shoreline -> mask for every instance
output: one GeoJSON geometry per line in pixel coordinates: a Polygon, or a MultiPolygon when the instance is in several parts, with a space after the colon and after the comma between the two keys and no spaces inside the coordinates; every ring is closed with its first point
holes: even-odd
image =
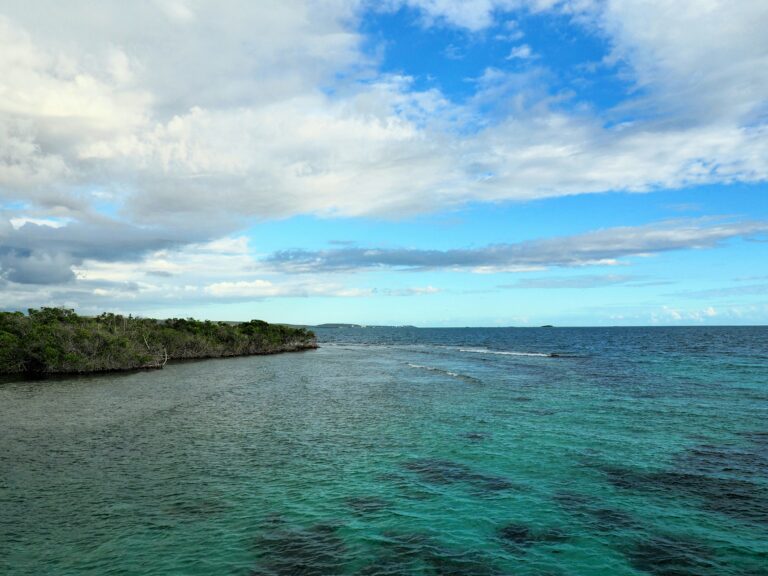
{"type": "Polygon", "coordinates": [[[161,365],[102,369],[98,370],[35,372],[28,371],[10,372],[0,372],[0,385],[13,382],[51,380],[70,377],[82,377],[106,375],[128,375],[132,373],[161,371],[165,366],[211,360],[225,360],[229,359],[256,356],[270,356],[275,355],[308,352],[321,347],[316,343],[297,346],[293,346],[275,350],[246,353],[242,353],[215,355],[193,356],[178,358],[169,358],[165,364],[161,365]]]}
{"type": "Polygon", "coordinates": [[[161,369],[170,361],[275,354],[317,349],[317,337],[312,331],[254,320],[238,323],[200,321],[192,318],[159,320],[106,313],[93,317],[78,316],[73,310],[61,308],[29,309],[29,313],[0,313],[0,376],[17,376],[78,375],[161,369]]]}

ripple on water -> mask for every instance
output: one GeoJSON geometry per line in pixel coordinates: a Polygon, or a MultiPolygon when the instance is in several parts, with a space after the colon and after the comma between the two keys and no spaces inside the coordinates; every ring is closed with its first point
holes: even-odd
{"type": "Polygon", "coordinates": [[[692,473],[683,471],[667,470],[648,472],[628,468],[604,467],[603,471],[612,485],[622,489],[631,490],[667,497],[672,493],[701,500],[704,509],[722,514],[738,520],[759,524],[768,524],[768,490],[762,485],[746,480],[736,478],[692,473]]]}
{"type": "Polygon", "coordinates": [[[490,493],[515,489],[516,487],[513,483],[503,477],[476,472],[464,464],[447,460],[432,458],[424,458],[403,463],[404,468],[416,474],[422,481],[433,484],[452,484],[461,483],[469,485],[484,492],[490,493]]]}
{"type": "Polygon", "coordinates": [[[362,515],[374,514],[379,512],[386,511],[389,507],[389,503],[385,500],[377,496],[357,496],[345,499],[348,506],[355,514],[362,515]]]}
{"type": "Polygon", "coordinates": [[[479,442],[490,438],[492,434],[485,432],[472,431],[461,434],[462,437],[468,440],[475,442],[479,442]]]}
{"type": "Polygon", "coordinates": [[[713,570],[715,566],[710,559],[713,555],[712,551],[700,543],[690,539],[669,535],[659,535],[640,541],[630,547],[626,554],[632,566],[647,573],[659,576],[701,576],[705,574],[719,574],[713,570]]]}
{"type": "Polygon", "coordinates": [[[317,524],[307,528],[286,525],[282,522],[273,520],[265,525],[264,529],[254,542],[255,551],[258,561],[252,572],[252,576],[280,576],[284,575],[303,576],[322,576],[341,573],[350,559],[345,543],[338,533],[339,526],[335,524],[317,524]]]}
{"type": "Polygon", "coordinates": [[[552,497],[563,509],[587,521],[591,529],[599,533],[614,533],[629,530],[641,530],[643,525],[631,514],[618,508],[606,506],[602,498],[592,498],[584,494],[569,492],[559,492],[552,497]]]}
{"type": "Polygon", "coordinates": [[[428,535],[420,533],[401,533],[386,532],[380,540],[376,559],[358,572],[362,576],[404,576],[414,574],[428,574],[438,576],[463,576],[467,575],[486,576],[502,576],[503,572],[496,566],[493,557],[474,550],[455,549],[441,544],[428,535]]]}
{"type": "MultiPolygon", "coordinates": [[[[320,348],[316,353],[172,365],[159,372],[0,386],[0,573],[16,576],[128,574],[148,565],[156,574],[196,573],[254,575],[369,574],[395,576],[450,574],[540,576],[547,574],[765,576],[768,474],[764,379],[766,331],[721,330],[709,349],[690,359],[685,347],[698,337],[691,331],[643,330],[517,330],[413,332],[435,336],[418,349],[389,346],[320,348]],[[463,347],[539,352],[570,350],[590,357],[582,360],[459,352],[463,347]],[[744,377],[719,361],[751,352],[764,356],[744,377]],[[474,386],[456,375],[478,378],[483,384],[474,386]]],[[[406,332],[360,328],[360,339],[406,332]]]]}
{"type": "Polygon", "coordinates": [[[539,545],[553,545],[565,542],[569,539],[568,535],[563,531],[556,528],[540,529],[531,527],[525,524],[517,523],[509,523],[499,529],[498,534],[499,538],[505,543],[518,550],[524,550],[532,546],[539,545]]]}

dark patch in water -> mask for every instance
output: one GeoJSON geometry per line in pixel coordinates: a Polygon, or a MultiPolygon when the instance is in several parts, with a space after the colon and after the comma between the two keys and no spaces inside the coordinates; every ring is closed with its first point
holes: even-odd
{"type": "Polygon", "coordinates": [[[466,483],[485,492],[497,492],[515,488],[514,484],[501,477],[474,472],[471,468],[463,464],[445,460],[427,458],[406,462],[403,466],[407,469],[417,474],[424,482],[441,485],[445,484],[466,483]]]}
{"type": "Polygon", "coordinates": [[[696,473],[713,474],[737,474],[741,476],[751,476],[768,477],[768,454],[764,454],[758,451],[737,447],[722,447],[705,444],[690,449],[683,453],[677,460],[679,467],[696,473]]]}
{"type": "Polygon", "coordinates": [[[384,510],[388,507],[388,503],[384,500],[375,496],[359,496],[348,498],[346,501],[347,505],[356,513],[362,515],[375,513],[384,510]]]}
{"type": "Polygon", "coordinates": [[[344,542],[337,534],[338,525],[325,523],[318,524],[307,529],[290,527],[278,522],[277,526],[270,524],[269,529],[260,535],[254,543],[259,561],[251,576],[272,575],[317,576],[341,573],[348,559],[344,542]]]}
{"type": "Polygon", "coordinates": [[[745,431],[743,432],[739,432],[738,435],[747,439],[756,444],[768,445],[768,431],[745,431]]]}
{"type": "Polygon", "coordinates": [[[496,569],[491,559],[475,551],[462,551],[451,549],[441,545],[425,534],[398,534],[389,532],[384,534],[385,539],[380,542],[381,550],[374,562],[358,573],[367,576],[389,576],[407,574],[429,574],[437,576],[462,576],[466,575],[489,576],[499,576],[503,573],[496,569]]]}
{"type": "Polygon", "coordinates": [[[547,416],[556,414],[557,412],[556,410],[548,409],[533,409],[528,411],[530,413],[541,416],[547,416]]]}
{"type": "Polygon", "coordinates": [[[670,491],[702,500],[704,509],[721,513],[736,519],[761,524],[768,524],[768,490],[761,486],[750,481],[725,477],[674,471],[646,472],[625,468],[607,467],[602,470],[607,476],[609,482],[618,488],[656,493],[660,495],[669,495],[670,491]]]}
{"type": "Polygon", "coordinates": [[[510,398],[511,401],[520,402],[529,402],[533,400],[531,397],[523,396],[516,396],[518,397],[514,397],[510,398]]]}
{"type": "Polygon", "coordinates": [[[626,529],[633,529],[640,528],[640,524],[635,520],[633,516],[619,509],[613,508],[591,508],[586,510],[586,513],[590,515],[594,521],[595,527],[599,531],[610,531],[626,529]]]}
{"type": "Polygon", "coordinates": [[[496,492],[517,489],[519,488],[511,482],[501,477],[474,474],[471,481],[479,486],[483,490],[489,492],[496,492]]]}
{"type": "Polygon", "coordinates": [[[569,509],[577,509],[579,510],[593,502],[593,498],[583,494],[567,491],[559,491],[554,494],[553,499],[557,503],[564,508],[569,509]]]}
{"type": "Polygon", "coordinates": [[[417,474],[426,482],[438,484],[447,484],[456,482],[467,481],[472,474],[471,470],[465,465],[445,460],[427,458],[406,462],[403,466],[408,470],[417,474]]]}
{"type": "Polygon", "coordinates": [[[164,510],[168,515],[191,519],[202,516],[209,516],[225,512],[229,507],[225,504],[216,500],[201,499],[199,500],[192,500],[176,502],[165,508],[164,510]]]}
{"type": "Polygon", "coordinates": [[[432,567],[433,571],[436,576],[495,576],[501,574],[489,559],[474,551],[460,552],[446,549],[442,549],[433,554],[429,554],[426,559],[428,564],[432,567]]]}
{"type": "Polygon", "coordinates": [[[524,524],[510,523],[499,529],[498,536],[505,542],[512,545],[517,548],[527,548],[536,545],[558,544],[568,540],[568,536],[562,531],[558,529],[537,530],[533,530],[528,526],[524,524]]]}
{"type": "Polygon", "coordinates": [[[713,565],[708,559],[712,555],[710,550],[695,541],[669,536],[657,536],[650,539],[641,541],[631,548],[626,554],[632,566],[639,570],[658,576],[700,576],[709,572],[713,565]]]}
{"type": "Polygon", "coordinates": [[[641,525],[632,515],[620,509],[602,506],[586,495],[569,492],[561,492],[554,495],[554,500],[563,508],[579,516],[588,518],[589,522],[597,532],[609,532],[630,529],[641,529],[641,525]]]}
{"type": "Polygon", "coordinates": [[[465,438],[472,441],[481,441],[490,438],[491,434],[484,432],[476,432],[467,432],[461,435],[465,438]]]}
{"type": "Polygon", "coordinates": [[[377,475],[376,479],[381,481],[390,482],[402,483],[407,482],[407,478],[403,474],[392,472],[384,473],[377,475]]]}

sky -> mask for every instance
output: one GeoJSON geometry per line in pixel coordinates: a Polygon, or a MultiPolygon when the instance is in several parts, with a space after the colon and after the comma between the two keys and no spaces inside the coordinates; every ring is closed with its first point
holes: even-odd
{"type": "Polygon", "coordinates": [[[378,0],[149,0],[142,2],[71,0],[0,0],[0,311],[64,305],[86,315],[106,311],[160,318],[175,317],[316,324],[328,322],[430,326],[539,326],[768,324],[768,4],[763,0],[378,0]]]}

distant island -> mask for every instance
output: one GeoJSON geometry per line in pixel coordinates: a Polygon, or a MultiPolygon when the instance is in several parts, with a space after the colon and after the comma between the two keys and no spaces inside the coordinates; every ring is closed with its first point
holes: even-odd
{"type": "Polygon", "coordinates": [[[0,374],[64,374],[161,368],[170,360],[213,358],[269,354],[298,351],[317,348],[315,333],[309,330],[254,320],[240,323],[200,321],[189,318],[161,320],[105,313],[95,317],[81,316],[66,308],[29,309],[28,314],[17,312],[0,312],[0,374]]]}

